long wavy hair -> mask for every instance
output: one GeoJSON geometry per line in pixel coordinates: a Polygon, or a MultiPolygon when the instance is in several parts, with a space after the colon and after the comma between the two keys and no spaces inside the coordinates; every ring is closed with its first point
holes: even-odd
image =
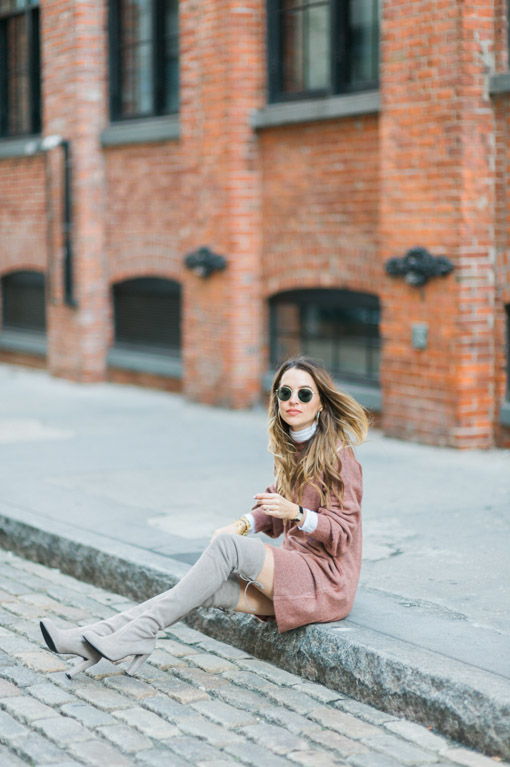
{"type": "Polygon", "coordinates": [[[310,357],[300,356],[289,359],[282,364],[273,381],[269,406],[269,451],[274,457],[276,486],[281,496],[301,504],[305,485],[312,485],[320,492],[321,505],[328,505],[333,487],[341,502],[343,495],[343,483],[341,477],[341,462],[338,452],[340,448],[357,445],[365,440],[369,424],[366,410],[351,396],[337,389],[330,374],[320,363],[310,357]],[[280,417],[278,399],[276,393],[283,375],[292,367],[308,372],[313,379],[320,397],[322,409],[318,419],[316,432],[303,449],[299,449],[290,435],[290,426],[280,417]]]}

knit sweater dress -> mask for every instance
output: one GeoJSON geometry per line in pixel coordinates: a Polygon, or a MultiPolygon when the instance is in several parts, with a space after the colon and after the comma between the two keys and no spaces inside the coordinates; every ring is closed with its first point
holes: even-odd
{"type": "MultiPolygon", "coordinates": [[[[345,447],[338,452],[344,489],[342,504],[338,496],[338,488],[332,488],[330,502],[327,507],[321,506],[319,492],[309,484],[305,487],[301,505],[318,513],[318,524],[313,533],[308,534],[298,528],[297,523],[289,522],[284,526],[282,520],[268,515],[255,507],[252,511],[255,522],[255,532],[263,532],[270,537],[277,538],[283,533],[283,543],[281,548],[273,547],[274,561],[274,594],[273,601],[277,626],[280,633],[311,623],[338,621],[345,617],[352,608],[360,575],[362,547],[361,505],[362,495],[362,470],[351,447],[345,447]]],[[[276,487],[272,483],[265,492],[276,493],[276,487]]]]}

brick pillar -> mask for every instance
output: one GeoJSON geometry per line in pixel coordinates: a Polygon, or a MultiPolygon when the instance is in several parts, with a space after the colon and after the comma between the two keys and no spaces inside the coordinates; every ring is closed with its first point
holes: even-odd
{"type": "Polygon", "coordinates": [[[50,252],[48,298],[48,366],[53,374],[83,381],[103,380],[105,375],[107,333],[107,285],[105,265],[104,170],[99,135],[106,122],[106,4],[79,0],[63,4],[55,0],[41,0],[41,13],[43,124],[43,137],[59,135],[70,142],[72,170],[72,241],[75,308],[65,304],[64,296],[62,206],[63,151],[61,146],[48,150],[46,159],[50,193],[49,204],[53,215],[49,230],[50,252]]]}
{"type": "Polygon", "coordinates": [[[382,26],[382,73],[380,234],[382,263],[392,256],[402,256],[411,246],[424,246],[434,255],[444,254],[455,263],[455,270],[449,277],[432,279],[423,289],[412,288],[400,279],[383,278],[383,358],[382,362],[383,428],[390,435],[456,447],[487,447],[491,445],[493,396],[494,240],[493,223],[493,113],[487,93],[487,73],[491,62],[492,4],[489,0],[465,4],[431,2],[405,3],[385,4],[382,26]],[[422,351],[412,348],[412,323],[428,324],[428,347],[422,351]]]}
{"type": "Polygon", "coordinates": [[[228,260],[227,269],[205,280],[187,272],[185,277],[183,309],[184,390],[188,397],[210,404],[243,407],[253,404],[260,395],[260,348],[262,333],[262,308],[260,302],[260,267],[261,255],[259,169],[256,138],[249,124],[249,111],[261,106],[263,98],[264,19],[258,0],[225,3],[211,0],[202,4],[182,3],[180,16],[183,63],[181,73],[181,139],[183,155],[188,163],[183,192],[192,199],[195,214],[188,233],[189,249],[205,244],[228,260]]]}

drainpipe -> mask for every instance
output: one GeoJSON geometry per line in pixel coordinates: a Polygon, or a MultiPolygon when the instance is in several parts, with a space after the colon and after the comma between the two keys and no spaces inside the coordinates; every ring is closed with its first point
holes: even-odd
{"type": "Polygon", "coordinates": [[[62,228],[64,240],[64,303],[71,307],[77,307],[78,304],[74,296],[74,269],[72,245],[72,169],[70,141],[58,135],[50,135],[40,141],[40,149],[45,152],[57,147],[61,147],[63,152],[63,194],[62,217],[62,228]]]}

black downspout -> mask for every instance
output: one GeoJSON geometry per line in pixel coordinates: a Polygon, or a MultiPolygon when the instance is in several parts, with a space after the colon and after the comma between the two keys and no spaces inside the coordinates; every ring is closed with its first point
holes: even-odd
{"type": "Polygon", "coordinates": [[[70,140],[62,140],[64,162],[63,175],[64,198],[63,203],[63,218],[62,222],[64,237],[64,301],[66,305],[73,307],[77,307],[77,302],[74,296],[74,277],[72,245],[72,170],[70,140]]]}

